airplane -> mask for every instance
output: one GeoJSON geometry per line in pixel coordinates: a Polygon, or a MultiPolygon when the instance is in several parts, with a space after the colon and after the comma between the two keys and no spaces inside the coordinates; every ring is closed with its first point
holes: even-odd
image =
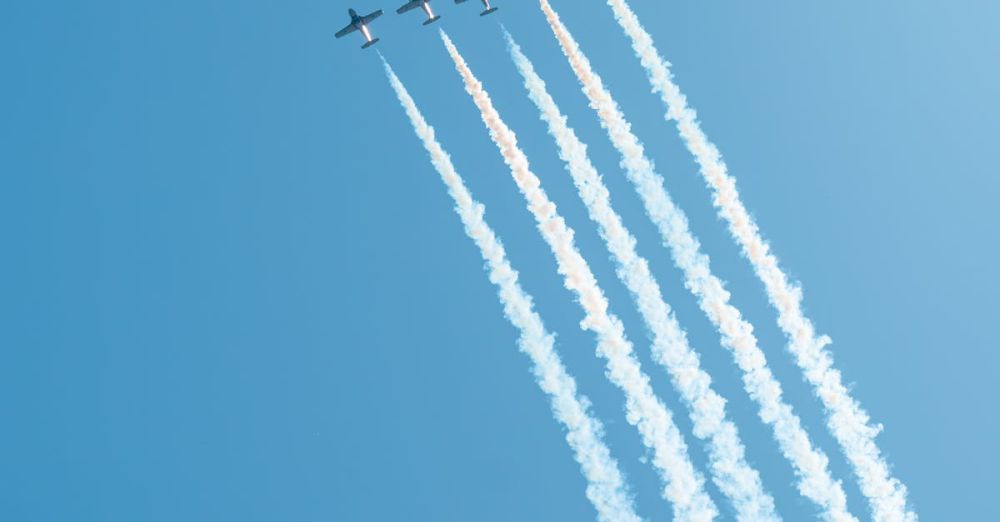
{"type": "Polygon", "coordinates": [[[410,0],[405,4],[396,10],[397,14],[401,14],[419,7],[427,14],[428,19],[423,22],[423,25],[428,25],[440,19],[440,16],[435,16],[432,11],[429,4],[430,0],[410,0]]]}
{"type": "MultiPolygon", "coordinates": [[[[490,6],[490,0],[481,0],[483,4],[487,9],[480,13],[480,16],[485,16],[495,12],[498,8],[490,6]]],[[[455,0],[456,5],[457,4],[463,3],[467,0],[455,0]]]]}
{"type": "Polygon", "coordinates": [[[379,41],[379,38],[372,38],[370,31],[367,25],[383,14],[382,10],[377,10],[366,16],[359,16],[354,9],[349,9],[348,12],[351,19],[351,23],[335,34],[335,38],[340,38],[356,30],[360,30],[367,42],[360,48],[364,49],[373,45],[379,41]]]}

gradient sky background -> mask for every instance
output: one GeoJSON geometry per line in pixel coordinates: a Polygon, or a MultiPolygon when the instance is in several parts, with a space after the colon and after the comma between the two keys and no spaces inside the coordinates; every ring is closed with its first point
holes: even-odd
{"type": "MultiPolygon", "coordinates": [[[[347,22],[344,1],[160,1],[8,2],[0,11],[1,114],[0,121],[0,325],[0,519],[11,521],[509,521],[593,520],[581,475],[531,375],[474,248],[386,82],[375,50],[361,51],[358,35],[335,41],[332,34],[347,22]]],[[[998,3],[985,1],[683,2],[632,0],[738,181],[744,198],[788,271],[805,285],[807,313],[834,341],[835,360],[863,406],[887,428],[878,440],[924,521],[1000,519],[996,505],[998,316],[996,204],[1000,189],[994,157],[1000,132],[998,3]]],[[[533,1],[497,0],[498,14],[480,19],[480,5],[432,4],[522,143],[545,187],[566,217],[661,396],[673,410],[699,465],[706,457],[662,370],[649,361],[647,335],[506,53],[498,24],[504,23],[534,62],[610,185],[612,195],[742,431],[749,453],[786,520],[808,520],[815,510],[795,493],[792,473],[741,387],[735,366],[682,283],[533,1]]],[[[578,330],[581,313],[555,274],[555,266],[437,36],[416,13],[395,16],[396,3],[351,2],[360,12],[382,7],[387,14],[373,25],[381,50],[413,94],[501,237],[570,369],[606,426],[608,442],[626,472],[640,513],[653,521],[671,518],[635,432],[624,419],[621,394],[604,379],[592,336],[578,330]]],[[[604,2],[552,1],[627,113],[743,313],[751,320],[788,398],[844,483],[855,514],[867,518],[867,508],[813,398],[787,353],[761,286],[716,217],[701,179],[604,2]]]]}

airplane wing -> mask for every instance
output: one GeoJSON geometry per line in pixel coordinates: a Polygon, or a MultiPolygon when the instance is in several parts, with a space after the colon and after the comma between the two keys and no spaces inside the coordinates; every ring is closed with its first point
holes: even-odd
{"type": "Polygon", "coordinates": [[[366,16],[362,17],[362,22],[366,24],[367,24],[371,22],[383,14],[383,10],[378,10],[366,16]]]}
{"type": "Polygon", "coordinates": [[[421,0],[411,0],[396,10],[397,14],[401,14],[417,8],[421,5],[421,0]]]}
{"type": "Polygon", "coordinates": [[[353,24],[350,24],[339,31],[335,35],[336,38],[340,38],[346,35],[351,33],[357,29],[353,24]]]}

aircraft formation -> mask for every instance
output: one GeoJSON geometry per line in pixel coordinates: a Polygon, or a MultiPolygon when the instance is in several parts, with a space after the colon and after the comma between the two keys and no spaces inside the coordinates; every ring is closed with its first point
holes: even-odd
{"type": "MultiPolygon", "coordinates": [[[[379,9],[367,15],[361,16],[353,9],[347,9],[350,17],[350,23],[335,34],[335,38],[340,38],[355,31],[360,31],[366,42],[362,46],[362,50],[377,43],[381,39],[373,38],[368,25],[383,14],[383,10],[379,9]]],[[[428,25],[440,19],[440,15],[435,15],[430,6],[430,0],[410,0],[396,10],[396,14],[402,14],[420,7],[428,17],[422,25],[428,25]]],[[[481,12],[479,16],[485,16],[497,11],[498,7],[492,7],[489,0],[480,0],[486,9],[481,12]]],[[[463,3],[468,0],[454,0],[455,4],[463,3]]]]}
{"type": "MultiPolygon", "coordinates": [[[[735,421],[725,414],[726,399],[711,387],[712,376],[704,369],[646,262],[635,249],[636,240],[612,206],[608,188],[541,77],[508,31],[503,30],[508,52],[577,189],[615,264],[615,273],[628,290],[645,325],[653,361],[665,370],[694,426],[692,434],[706,445],[708,466],[704,474],[689,457],[684,435],[650,384],[652,376],[643,370],[627,336],[584,256],[574,242],[574,230],[557,212],[510,127],[506,124],[485,87],[444,29],[438,33],[463,83],[554,258],[565,287],[573,292],[584,316],[579,326],[596,336],[596,354],[606,362],[606,376],[624,395],[627,420],[636,427],[662,485],[661,494],[673,506],[675,520],[710,521],[721,513],[704,486],[708,476],[741,521],[768,522],[780,520],[773,497],[746,455],[735,421]]],[[[823,521],[857,522],[841,482],[831,474],[825,450],[814,445],[804,424],[784,397],[781,383],[772,371],[751,323],[731,300],[724,281],[714,274],[684,211],[676,204],[623,111],[549,0],[536,0],[589,105],[619,157],[621,167],[695,301],[719,335],[721,348],[731,354],[741,375],[743,387],[795,477],[795,485],[823,521]]],[[[713,206],[764,288],[787,344],[785,348],[823,406],[827,427],[842,451],[876,522],[916,522],[917,516],[908,503],[906,486],[896,477],[875,442],[881,426],[872,423],[843,380],[826,348],[831,338],[818,333],[801,306],[801,290],[780,265],[743,202],[717,147],[710,141],[650,35],[625,0],[605,0],[664,109],[665,120],[673,123],[710,191],[713,206]]],[[[600,420],[592,415],[556,351],[554,342],[523,288],[496,235],[427,120],[384,56],[385,75],[450,195],[467,234],[477,246],[509,320],[519,331],[518,348],[531,358],[538,384],[551,400],[552,410],[587,480],[587,492],[602,521],[639,522],[626,481],[602,436],[600,420]]],[[[367,25],[383,14],[380,9],[364,17],[351,10],[351,25],[338,32],[337,37],[361,30],[365,49],[375,43],[367,25]]],[[[424,26],[438,21],[427,0],[399,0],[399,15],[422,7],[424,26]]],[[[496,10],[481,0],[488,15],[496,10]]]]}

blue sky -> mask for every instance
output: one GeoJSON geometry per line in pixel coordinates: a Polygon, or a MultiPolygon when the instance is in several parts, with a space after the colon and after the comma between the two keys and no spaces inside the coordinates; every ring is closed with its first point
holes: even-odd
{"type": "MultiPolygon", "coordinates": [[[[377,55],[356,36],[332,39],[347,20],[344,2],[60,2],[11,3],[0,17],[0,55],[4,68],[0,153],[0,269],[0,416],[0,519],[18,521],[593,520],[581,475],[530,373],[472,243],[465,237],[447,195],[386,82],[377,55]]],[[[878,439],[923,520],[985,520],[1000,517],[991,497],[997,465],[994,370],[1000,358],[994,331],[1000,285],[989,260],[999,253],[993,208],[1000,190],[992,155],[1000,129],[996,92],[1000,7],[991,2],[700,3],[632,1],[737,179],[742,195],[788,271],[805,285],[807,313],[835,341],[832,350],[857,399],[887,429],[878,439]]],[[[808,520],[815,511],[794,492],[793,475],[740,385],[738,372],[670,261],[534,2],[498,0],[499,13],[480,19],[478,5],[436,1],[433,6],[521,142],[549,194],[566,217],[662,398],[673,410],[699,466],[706,458],[663,371],[649,360],[647,333],[506,54],[498,23],[504,23],[531,58],[602,172],[614,200],[740,428],[749,454],[786,520],[808,520]]],[[[410,90],[497,230],[574,376],[606,427],[608,443],[627,475],[640,513],[652,521],[670,518],[618,392],[603,376],[592,337],[576,326],[581,317],[433,28],[421,27],[419,14],[394,15],[395,4],[351,3],[359,12],[381,7],[387,14],[373,25],[381,50],[410,90]]],[[[867,508],[809,390],[787,353],[762,287],[713,212],[707,190],[604,3],[551,0],[631,120],[738,306],[752,323],[786,394],[847,490],[852,511],[865,519],[867,508]]]]}

